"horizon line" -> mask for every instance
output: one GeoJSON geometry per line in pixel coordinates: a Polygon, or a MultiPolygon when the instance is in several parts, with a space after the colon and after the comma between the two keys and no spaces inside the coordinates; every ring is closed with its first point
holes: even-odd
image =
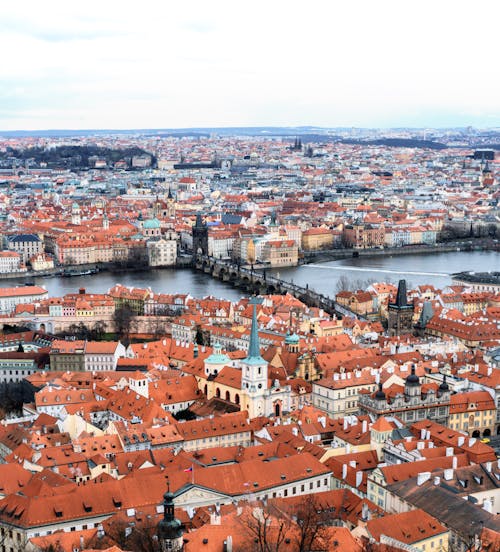
{"type": "Polygon", "coordinates": [[[51,132],[77,132],[82,131],[89,132],[93,131],[102,132],[142,132],[189,131],[231,130],[235,129],[248,130],[262,129],[260,130],[298,130],[321,131],[344,130],[440,130],[457,130],[470,129],[483,131],[500,130],[500,125],[488,126],[462,125],[440,126],[340,126],[298,125],[238,125],[216,126],[197,126],[175,127],[125,127],[121,128],[101,127],[70,127],[27,129],[0,129],[0,134],[7,133],[28,133],[51,132]]]}

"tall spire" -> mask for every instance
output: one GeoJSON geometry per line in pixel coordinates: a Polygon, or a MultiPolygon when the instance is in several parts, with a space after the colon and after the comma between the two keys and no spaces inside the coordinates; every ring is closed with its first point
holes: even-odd
{"type": "Polygon", "coordinates": [[[250,300],[250,304],[253,305],[252,321],[250,337],[250,342],[247,355],[246,361],[260,362],[264,362],[260,354],[260,350],[258,332],[257,317],[256,306],[262,302],[258,297],[252,297],[250,300]]]}
{"type": "Polygon", "coordinates": [[[183,547],[183,530],[181,522],[175,518],[175,513],[174,496],[171,492],[169,482],[167,482],[167,491],[164,495],[164,518],[158,523],[157,530],[157,534],[161,551],[180,551],[183,547]]]}
{"type": "Polygon", "coordinates": [[[203,227],[203,222],[202,217],[200,213],[197,213],[196,218],[195,226],[198,228],[203,227]]]}
{"type": "Polygon", "coordinates": [[[407,299],[406,280],[402,279],[403,280],[399,280],[399,281],[396,300],[396,306],[401,307],[407,306],[408,304],[407,299]]]}

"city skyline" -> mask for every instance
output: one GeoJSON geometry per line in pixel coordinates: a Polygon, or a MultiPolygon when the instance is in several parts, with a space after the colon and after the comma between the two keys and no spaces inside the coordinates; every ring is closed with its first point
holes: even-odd
{"type": "Polygon", "coordinates": [[[420,3],[417,8],[395,2],[359,3],[347,6],[320,2],[311,9],[297,2],[253,3],[251,9],[236,8],[229,2],[206,3],[190,1],[186,7],[164,6],[146,1],[139,8],[130,2],[88,3],[84,8],[53,1],[49,10],[32,1],[1,7],[0,39],[5,55],[0,83],[0,130],[83,129],[143,129],[209,127],[300,126],[382,128],[407,127],[500,127],[499,75],[492,70],[491,53],[495,51],[494,33],[488,31],[488,21],[493,21],[500,10],[495,2],[483,2],[481,11],[473,11],[463,2],[420,3]]]}

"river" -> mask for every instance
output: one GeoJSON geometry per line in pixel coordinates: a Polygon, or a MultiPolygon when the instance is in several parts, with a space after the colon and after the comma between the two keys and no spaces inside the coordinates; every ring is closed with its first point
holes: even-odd
{"type": "Polygon", "coordinates": [[[299,285],[306,285],[326,295],[335,295],[338,279],[344,276],[355,284],[365,285],[371,281],[382,281],[396,283],[401,279],[406,279],[408,288],[423,284],[431,284],[438,288],[442,288],[451,283],[451,274],[463,271],[483,272],[500,270],[500,253],[494,251],[448,252],[408,255],[383,255],[371,257],[345,258],[346,259],[277,270],[273,270],[272,274],[278,274],[282,279],[290,280],[299,285]]]}
{"type": "MultiPolygon", "coordinates": [[[[407,278],[408,286],[429,283],[441,288],[451,283],[449,274],[466,270],[481,271],[500,270],[500,253],[489,251],[476,251],[472,252],[455,252],[409,255],[350,258],[328,262],[281,269],[274,269],[270,272],[282,278],[304,286],[308,284],[310,288],[330,296],[335,295],[338,278],[345,276],[355,283],[365,283],[369,280],[397,282],[400,278],[407,278]]],[[[155,269],[147,271],[123,272],[102,272],[94,275],[70,277],[32,278],[33,282],[46,288],[51,296],[61,296],[67,293],[73,293],[84,287],[88,292],[103,293],[117,283],[142,288],[149,288],[158,293],[188,293],[196,297],[211,295],[236,301],[243,295],[242,291],[202,273],[192,271],[188,269],[155,269]]],[[[3,287],[24,284],[24,280],[2,282],[3,287]]]]}

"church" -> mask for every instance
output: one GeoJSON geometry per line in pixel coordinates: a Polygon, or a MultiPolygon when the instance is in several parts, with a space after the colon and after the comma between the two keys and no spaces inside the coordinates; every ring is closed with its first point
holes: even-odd
{"type": "Polygon", "coordinates": [[[215,344],[213,354],[206,358],[204,362],[204,371],[197,378],[208,399],[215,397],[223,399],[238,405],[241,410],[247,410],[250,418],[261,416],[279,416],[290,411],[291,399],[291,386],[277,380],[270,380],[268,373],[268,363],[262,357],[260,353],[256,307],[259,300],[253,297],[250,302],[253,306],[250,340],[247,355],[243,360],[231,360],[228,355],[223,354],[220,344],[215,344]]]}

